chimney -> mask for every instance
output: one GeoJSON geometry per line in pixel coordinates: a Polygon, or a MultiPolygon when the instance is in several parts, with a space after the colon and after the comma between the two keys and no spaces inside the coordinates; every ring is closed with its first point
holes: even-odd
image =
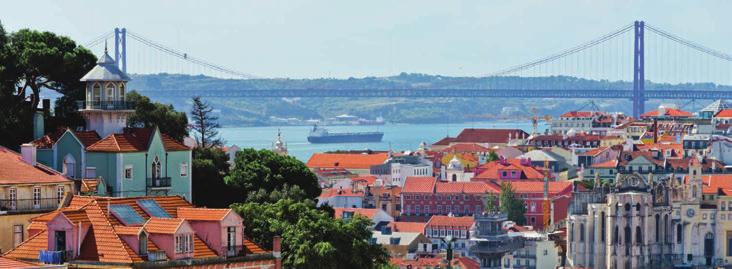
{"type": "Polygon", "coordinates": [[[21,153],[23,160],[24,161],[29,164],[35,166],[36,164],[36,146],[30,143],[26,143],[21,145],[21,153]]]}
{"type": "Polygon", "coordinates": [[[273,239],[273,247],[272,254],[276,260],[275,261],[275,269],[282,269],[281,247],[281,243],[282,239],[280,236],[274,236],[273,239]]]}

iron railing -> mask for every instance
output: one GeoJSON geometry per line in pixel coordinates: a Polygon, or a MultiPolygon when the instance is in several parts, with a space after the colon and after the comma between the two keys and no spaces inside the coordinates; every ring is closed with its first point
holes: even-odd
{"type": "Polygon", "coordinates": [[[9,213],[39,212],[47,211],[51,211],[57,209],[59,204],[60,200],[59,198],[41,198],[39,199],[4,199],[0,200],[0,210],[9,213]]]}
{"type": "Polygon", "coordinates": [[[243,256],[246,254],[246,250],[245,246],[241,245],[235,245],[233,246],[224,246],[220,248],[219,255],[225,257],[234,257],[243,256]]]}
{"type": "Polygon", "coordinates": [[[169,177],[161,177],[157,178],[147,178],[147,186],[150,188],[166,188],[171,187],[171,178],[169,177]]]}
{"type": "Polygon", "coordinates": [[[126,101],[77,101],[77,107],[80,109],[86,109],[107,110],[134,110],[134,103],[126,101]]]}
{"type": "Polygon", "coordinates": [[[157,250],[159,251],[148,251],[147,254],[147,260],[150,261],[162,261],[167,260],[167,256],[165,252],[161,250],[157,250]]]}

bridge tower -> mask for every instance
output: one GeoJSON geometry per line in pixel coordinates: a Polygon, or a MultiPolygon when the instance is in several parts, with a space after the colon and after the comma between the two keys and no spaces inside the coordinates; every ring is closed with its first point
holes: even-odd
{"type": "Polygon", "coordinates": [[[126,35],[127,33],[126,28],[114,28],[114,38],[115,42],[114,51],[114,60],[117,64],[119,69],[125,73],[127,72],[126,67],[126,35]]]}
{"type": "Polygon", "coordinates": [[[634,63],[633,92],[633,117],[638,119],[642,113],[644,113],[645,98],[644,91],[644,81],[645,83],[644,74],[644,21],[635,21],[634,28],[635,32],[634,39],[634,63]]]}

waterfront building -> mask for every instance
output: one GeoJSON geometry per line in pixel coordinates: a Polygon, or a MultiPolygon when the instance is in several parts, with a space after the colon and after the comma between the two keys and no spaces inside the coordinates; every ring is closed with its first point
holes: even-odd
{"type": "Polygon", "coordinates": [[[127,128],[127,119],[134,111],[133,104],[125,100],[126,84],[131,78],[119,69],[114,61],[106,52],[98,60],[96,66],[80,79],[86,84],[85,101],[79,101],[79,111],[86,120],[86,131],[60,130],[43,136],[33,141],[37,148],[38,161],[54,169],[61,171],[66,177],[78,180],[93,179],[103,181],[102,188],[98,189],[98,194],[120,197],[126,197],[150,195],[181,195],[191,200],[191,171],[192,153],[190,148],[160,132],[158,128],[127,128]]]}
{"type": "Polygon", "coordinates": [[[0,253],[3,253],[21,244],[29,235],[26,229],[31,219],[43,213],[56,210],[66,197],[68,193],[74,193],[74,182],[49,167],[37,162],[33,144],[22,144],[21,149],[21,155],[4,147],[0,146],[0,253]]]}
{"type": "Polygon", "coordinates": [[[244,233],[242,218],[231,209],[195,208],[182,196],[152,196],[132,198],[80,196],[72,196],[62,208],[34,218],[28,228],[29,238],[15,248],[5,253],[4,257],[47,263],[63,261],[71,267],[98,268],[121,267],[148,267],[153,266],[187,268],[204,268],[226,266],[261,269],[281,269],[281,262],[276,254],[280,249],[280,239],[275,237],[273,251],[267,251],[248,240],[244,233]]]}

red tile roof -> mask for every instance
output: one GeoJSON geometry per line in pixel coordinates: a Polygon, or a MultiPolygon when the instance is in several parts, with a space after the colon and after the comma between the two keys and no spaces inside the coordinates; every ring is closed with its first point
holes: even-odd
{"type": "Polygon", "coordinates": [[[351,153],[315,153],[310,158],[307,163],[308,168],[335,168],[339,167],[349,169],[367,169],[374,165],[382,164],[388,159],[388,153],[357,154],[351,153]]]}
{"type": "MultiPolygon", "coordinates": [[[[526,181],[514,181],[510,183],[516,193],[543,193],[544,189],[544,182],[526,181]]],[[[554,195],[562,192],[571,191],[572,187],[572,182],[568,181],[549,181],[548,184],[548,191],[550,195],[554,195]]]]}
{"type": "Polygon", "coordinates": [[[437,182],[436,187],[435,193],[458,193],[475,194],[496,193],[500,192],[500,188],[496,188],[494,185],[488,184],[484,182],[437,182]]]}
{"type": "Polygon", "coordinates": [[[24,161],[21,155],[7,148],[0,146],[0,184],[24,184],[47,183],[69,183],[72,181],[61,175],[59,172],[39,163],[34,166],[24,161]]]}
{"type": "Polygon", "coordinates": [[[524,137],[529,137],[528,133],[527,133],[520,129],[479,129],[469,128],[464,130],[451,142],[468,143],[493,143],[504,144],[508,142],[508,138],[510,134],[513,138],[524,137]]]}
{"type": "Polygon", "coordinates": [[[616,159],[612,159],[607,161],[593,164],[590,166],[593,168],[616,168],[618,164],[618,160],[616,159]]]}
{"type": "MultiPolygon", "coordinates": [[[[691,117],[692,113],[678,109],[672,108],[666,108],[665,114],[662,116],[671,117],[691,117]]],[[[658,117],[659,117],[659,112],[658,110],[654,110],[645,113],[640,116],[641,118],[658,117]]]]}
{"type": "Polygon", "coordinates": [[[351,177],[352,182],[361,182],[365,183],[366,186],[372,186],[375,184],[377,177],[373,175],[363,175],[352,178],[351,177]]]}
{"type": "Polygon", "coordinates": [[[22,261],[9,258],[5,257],[0,257],[0,268],[14,268],[18,269],[27,268],[42,268],[42,266],[38,264],[22,261]]]}
{"type": "Polygon", "coordinates": [[[180,218],[164,218],[152,217],[145,223],[144,228],[148,233],[161,234],[175,234],[181,225],[183,224],[184,220],[180,218]]]}
{"type": "Polygon", "coordinates": [[[520,179],[531,180],[543,180],[544,176],[543,172],[527,163],[522,164],[522,159],[510,159],[505,161],[498,160],[486,163],[480,166],[477,171],[478,174],[473,178],[477,180],[493,180],[500,179],[500,170],[518,170],[522,173],[520,179]]]}
{"type": "Polygon", "coordinates": [[[50,149],[66,131],[68,129],[62,128],[58,128],[55,132],[51,132],[29,143],[35,144],[38,149],[50,149]]]}
{"type": "MultiPolygon", "coordinates": [[[[137,152],[146,151],[148,148],[155,130],[154,128],[126,128],[122,134],[112,134],[87,147],[87,151],[98,152],[137,152]]],[[[188,147],[173,139],[166,135],[161,133],[161,139],[166,151],[181,151],[190,150],[188,147]]]]}
{"type": "Polygon", "coordinates": [[[715,118],[721,118],[719,117],[726,118],[732,118],[732,109],[724,109],[722,110],[721,110],[714,115],[715,118]]]}
{"type": "Polygon", "coordinates": [[[471,216],[456,217],[452,216],[434,215],[429,219],[426,225],[427,228],[438,226],[448,226],[457,227],[470,228],[475,222],[473,217],[471,216]]]}
{"type": "Polygon", "coordinates": [[[391,227],[393,232],[405,232],[420,233],[424,233],[424,229],[426,225],[426,223],[422,222],[407,222],[395,221],[389,223],[389,227],[391,227]]]}
{"type": "Polygon", "coordinates": [[[437,145],[446,146],[448,145],[456,139],[456,138],[447,136],[449,137],[447,137],[443,138],[438,141],[434,143],[433,144],[433,145],[437,145]]]}
{"type": "Polygon", "coordinates": [[[336,219],[340,219],[343,217],[343,213],[346,212],[351,212],[355,215],[358,215],[366,217],[372,219],[380,209],[366,208],[334,208],[334,216],[336,219]]]}
{"type": "MultiPolygon", "coordinates": [[[[702,192],[705,194],[718,194],[726,196],[732,195],[732,174],[708,174],[701,176],[702,186],[702,192]]],[[[684,180],[688,185],[689,177],[688,175],[684,177],[684,180]]]]}
{"type": "Polygon", "coordinates": [[[186,220],[203,221],[220,221],[224,219],[231,211],[231,209],[224,209],[204,208],[200,208],[184,207],[182,208],[178,208],[177,211],[178,217],[186,220]]]}
{"type": "Polygon", "coordinates": [[[402,189],[402,193],[433,193],[436,182],[436,178],[432,177],[417,177],[411,176],[406,178],[404,185],[402,189]]]}
{"type": "Polygon", "coordinates": [[[352,189],[348,188],[340,189],[342,188],[325,188],[327,189],[322,189],[321,194],[318,198],[324,199],[338,196],[359,197],[363,197],[365,193],[357,191],[355,193],[352,189]]]}
{"type": "Polygon", "coordinates": [[[577,155],[582,156],[596,156],[610,148],[608,147],[598,147],[579,154],[577,155]]]}
{"type": "Polygon", "coordinates": [[[101,139],[96,131],[74,131],[73,133],[80,141],[84,146],[85,147],[87,147],[97,142],[101,139]]]}
{"type": "Polygon", "coordinates": [[[475,143],[459,143],[450,146],[442,150],[441,151],[441,152],[448,153],[471,153],[484,152],[488,152],[492,151],[491,149],[487,148],[475,143]]]}

